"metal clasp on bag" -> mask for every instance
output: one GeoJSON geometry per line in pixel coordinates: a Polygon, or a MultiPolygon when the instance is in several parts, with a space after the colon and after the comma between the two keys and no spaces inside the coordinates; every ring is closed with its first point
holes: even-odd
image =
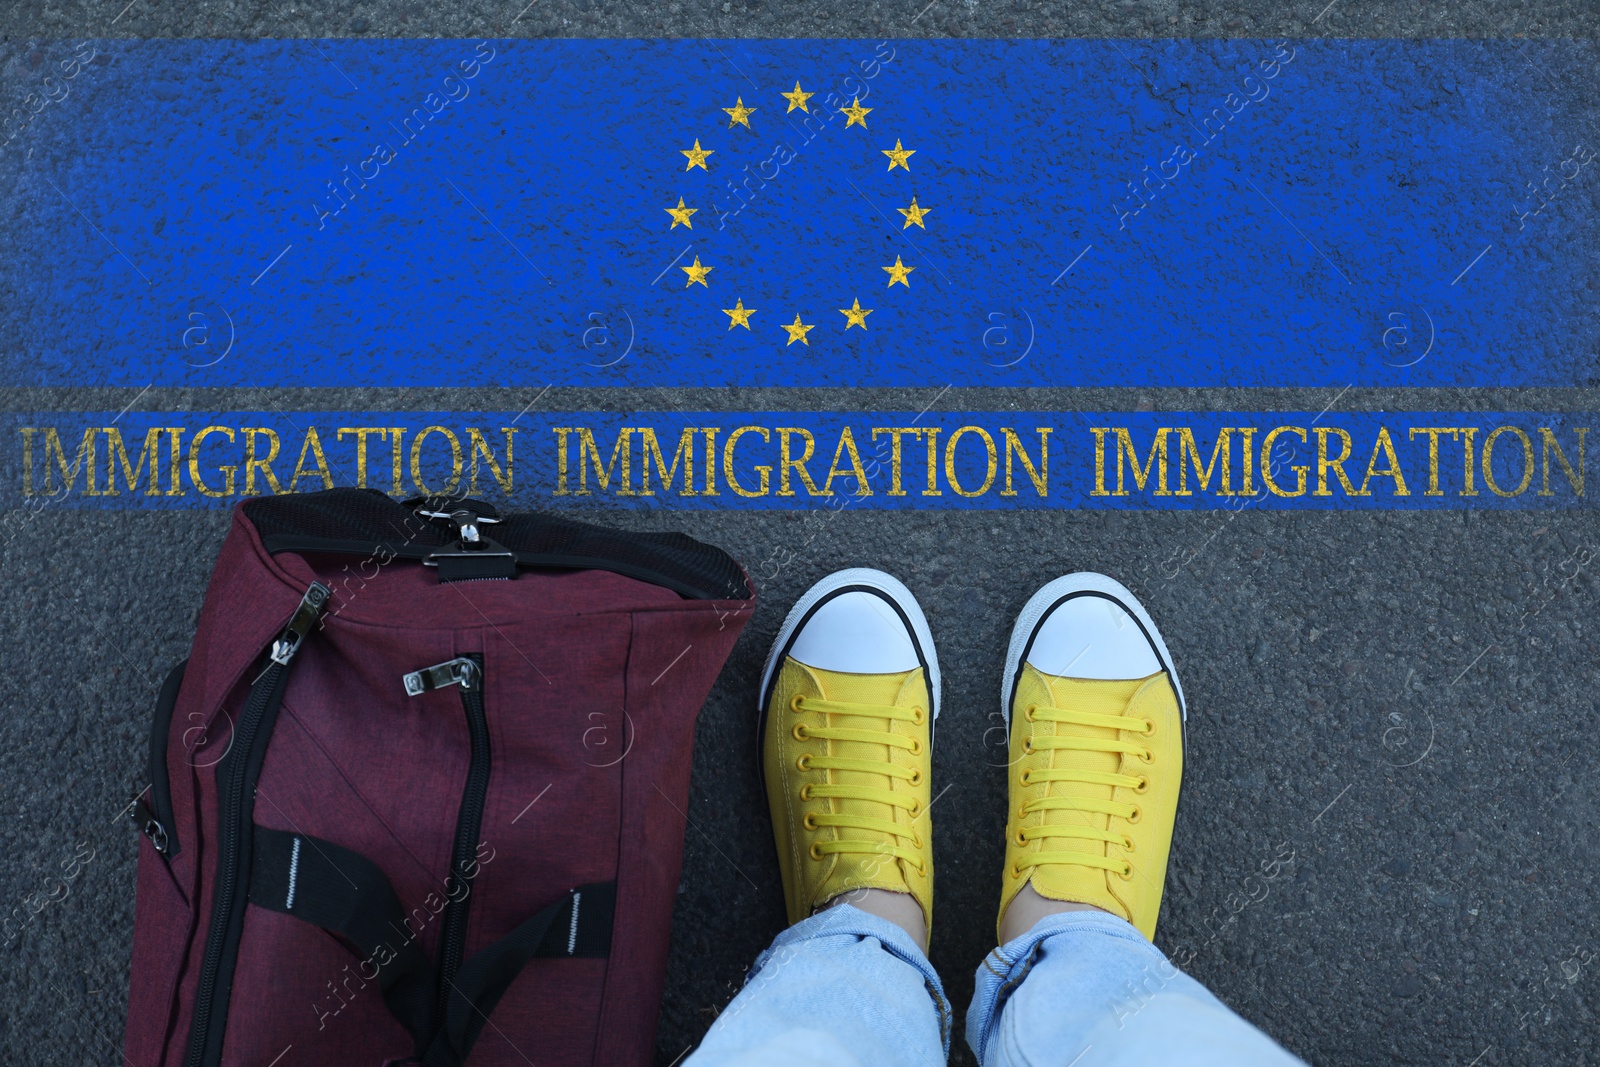
{"type": "MultiPolygon", "coordinates": [[[[469,509],[453,509],[449,511],[434,509],[430,509],[426,504],[415,507],[414,512],[420,516],[432,519],[449,520],[459,511],[465,510],[471,513],[469,509]]],[[[503,521],[497,517],[479,516],[478,521],[483,524],[492,525],[503,521]]]]}
{"type": "MultiPolygon", "coordinates": [[[[463,508],[447,512],[418,509],[417,514],[430,518],[448,519],[455,525],[458,537],[455,542],[431,554],[422,561],[425,566],[439,567],[441,560],[491,561],[485,573],[473,576],[496,577],[510,577],[516,574],[516,555],[498,543],[484,536],[480,526],[499,522],[501,520],[481,516],[469,509],[463,508]]],[[[467,568],[469,572],[483,568],[467,568]]]]}
{"type": "Polygon", "coordinates": [[[463,520],[457,516],[466,516],[470,522],[476,525],[493,525],[502,522],[499,518],[484,516],[465,508],[448,511],[438,510],[430,510],[425,506],[415,508],[415,514],[428,519],[453,521],[460,528],[463,520]]]}
{"type": "Polygon", "coordinates": [[[414,697],[423,693],[452,685],[459,685],[466,690],[472,689],[477,683],[479,669],[475,661],[468,657],[462,656],[420,670],[405,674],[402,679],[407,694],[414,697]]]}

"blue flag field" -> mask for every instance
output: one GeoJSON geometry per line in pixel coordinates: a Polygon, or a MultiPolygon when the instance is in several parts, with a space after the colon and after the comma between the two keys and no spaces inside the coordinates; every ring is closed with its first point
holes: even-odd
{"type": "Polygon", "coordinates": [[[4,132],[13,162],[42,139],[74,146],[65,169],[24,167],[15,218],[0,234],[5,379],[18,385],[324,386],[1580,386],[1596,384],[1597,306],[1596,151],[1593,102],[1552,90],[1570,72],[1595,69],[1592,44],[1556,41],[155,41],[85,42],[4,132]]]}

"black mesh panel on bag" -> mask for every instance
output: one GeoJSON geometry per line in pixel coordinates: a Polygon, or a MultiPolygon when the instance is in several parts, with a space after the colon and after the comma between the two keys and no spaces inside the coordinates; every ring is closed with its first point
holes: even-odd
{"type": "MultiPolygon", "coordinates": [[[[520,566],[609,570],[664,586],[695,599],[746,599],[751,595],[743,572],[730,555],[715,547],[677,532],[639,532],[614,529],[543,513],[507,514],[497,524],[484,526],[483,533],[516,554],[520,566]]],[[[242,504],[245,517],[256,527],[269,553],[282,551],[371,554],[381,548],[401,557],[423,559],[433,550],[453,543],[455,534],[449,523],[426,519],[378,490],[345,488],[306,494],[259,498],[242,504]]]]}

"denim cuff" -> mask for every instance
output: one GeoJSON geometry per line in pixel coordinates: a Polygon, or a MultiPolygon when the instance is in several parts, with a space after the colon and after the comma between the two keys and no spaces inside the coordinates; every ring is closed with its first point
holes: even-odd
{"type": "Polygon", "coordinates": [[[746,977],[747,984],[771,961],[779,959],[794,945],[819,938],[842,936],[876,939],[885,951],[918,972],[939,1013],[941,1042],[948,1059],[952,1027],[952,1011],[938,975],[925,954],[910,935],[899,925],[846,904],[840,904],[817,913],[791,926],[778,935],[767,949],[756,958],[746,977]]]}
{"type": "Polygon", "coordinates": [[[1029,930],[989,953],[978,969],[972,1001],[968,1012],[966,1033],[969,1044],[981,1056],[1011,994],[1031,971],[1046,940],[1060,933],[1095,933],[1129,942],[1147,952],[1152,961],[1167,964],[1167,958],[1133,925],[1119,917],[1100,911],[1072,911],[1046,916],[1034,924],[1029,930]]]}

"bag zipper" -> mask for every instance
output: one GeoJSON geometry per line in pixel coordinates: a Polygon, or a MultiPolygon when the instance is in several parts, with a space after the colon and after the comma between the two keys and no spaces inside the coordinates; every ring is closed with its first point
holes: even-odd
{"type": "Polygon", "coordinates": [[[262,760],[257,737],[264,722],[268,725],[268,738],[286,682],[286,671],[308,632],[318,621],[332,591],[315,581],[307,590],[282,634],[270,647],[267,666],[251,685],[248,699],[235,726],[228,754],[219,763],[218,853],[212,907],[185,1064],[189,1067],[206,1067],[219,1061],[246,894],[248,872],[242,872],[253,819],[254,791],[262,760]],[[225,977],[226,985],[219,1005],[217,987],[225,977]]]}
{"type": "Polygon", "coordinates": [[[162,857],[170,859],[180,851],[175,829],[167,764],[167,755],[171,718],[185,673],[188,660],[183,660],[171,670],[163,683],[153,716],[147,767],[150,784],[131,799],[130,817],[162,857]],[[147,791],[150,798],[147,803],[144,798],[147,791]]]}
{"type": "Polygon", "coordinates": [[[485,712],[482,655],[474,654],[459,657],[402,677],[407,693],[413,696],[448,685],[458,685],[470,736],[470,759],[468,773],[458,815],[446,895],[448,899],[444,915],[438,960],[438,1019],[445,1019],[450,995],[464,955],[472,882],[476,874],[476,856],[490,773],[490,741],[485,712]]]}

